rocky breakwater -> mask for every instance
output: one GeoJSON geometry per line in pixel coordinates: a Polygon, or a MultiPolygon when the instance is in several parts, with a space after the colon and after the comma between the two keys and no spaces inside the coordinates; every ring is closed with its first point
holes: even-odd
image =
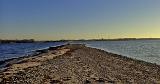
{"type": "Polygon", "coordinates": [[[0,83],[17,84],[91,84],[122,83],[136,83],[140,84],[149,83],[147,84],[156,83],[160,83],[160,66],[155,64],[145,62],[129,58],[119,55],[111,53],[109,53],[105,51],[93,48],[87,47],[85,45],[79,44],[69,44],[57,47],[52,47],[44,51],[38,51],[42,53],[35,55],[37,56],[26,57],[22,59],[17,60],[17,62],[13,63],[10,64],[3,69],[0,73],[0,83]]]}

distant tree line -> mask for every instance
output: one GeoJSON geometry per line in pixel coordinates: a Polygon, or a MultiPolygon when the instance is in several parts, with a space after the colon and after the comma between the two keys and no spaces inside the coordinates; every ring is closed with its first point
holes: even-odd
{"type": "Polygon", "coordinates": [[[0,40],[0,43],[31,43],[35,42],[34,39],[25,39],[21,40],[0,40]]]}
{"type": "Polygon", "coordinates": [[[79,41],[123,41],[136,40],[160,40],[160,38],[124,38],[110,39],[105,39],[101,38],[103,39],[89,39],[85,40],[87,39],[72,40],[62,40],[64,39],[60,40],[56,40],[44,41],[35,41],[34,39],[30,39],[16,40],[1,40],[0,38],[0,43],[27,43],[40,42],[66,42],[79,41]]]}
{"type": "Polygon", "coordinates": [[[90,39],[87,41],[123,41],[136,40],[160,40],[160,38],[122,38],[110,39],[105,39],[101,38],[103,39],[90,39]]]}

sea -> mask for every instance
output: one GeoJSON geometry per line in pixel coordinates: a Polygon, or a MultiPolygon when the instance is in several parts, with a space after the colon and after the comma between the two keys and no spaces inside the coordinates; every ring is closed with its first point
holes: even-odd
{"type": "Polygon", "coordinates": [[[25,56],[29,56],[35,53],[36,50],[45,49],[49,48],[50,47],[54,47],[65,44],[65,42],[36,42],[34,43],[12,43],[0,44],[0,61],[3,61],[9,59],[21,57],[25,56]]]}
{"type": "MultiPolygon", "coordinates": [[[[72,42],[70,43],[75,43],[86,44],[86,46],[95,48],[105,50],[105,51],[121,55],[131,58],[132,58],[145,61],[148,62],[155,63],[159,65],[160,65],[160,40],[129,40],[127,41],[80,41],[72,42]]],[[[18,43],[4,44],[0,44],[0,61],[8,59],[20,57],[25,56],[32,54],[35,50],[49,48],[47,47],[54,46],[58,46],[66,43],[64,42],[47,42],[45,43],[18,43]]]]}
{"type": "Polygon", "coordinates": [[[76,42],[77,43],[81,43],[85,44],[89,47],[91,47],[101,49],[106,51],[109,52],[116,54],[125,56],[131,58],[140,60],[148,62],[153,63],[160,65],[160,40],[129,40],[127,41],[96,41],[76,42]]]}

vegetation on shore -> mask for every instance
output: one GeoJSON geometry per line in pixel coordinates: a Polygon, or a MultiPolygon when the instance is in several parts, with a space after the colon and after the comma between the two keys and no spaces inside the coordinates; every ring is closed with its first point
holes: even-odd
{"type": "Polygon", "coordinates": [[[64,40],[66,39],[60,40],[53,40],[39,41],[35,41],[34,39],[30,39],[16,40],[1,40],[0,38],[0,43],[4,44],[5,43],[28,43],[41,42],[62,42],[75,41],[123,41],[136,40],[160,40],[160,38],[122,38],[110,39],[106,39],[100,38],[102,39],[85,39],[71,40],[64,40]]]}
{"type": "Polygon", "coordinates": [[[31,43],[35,42],[34,39],[25,39],[21,40],[0,40],[0,43],[31,43]]]}

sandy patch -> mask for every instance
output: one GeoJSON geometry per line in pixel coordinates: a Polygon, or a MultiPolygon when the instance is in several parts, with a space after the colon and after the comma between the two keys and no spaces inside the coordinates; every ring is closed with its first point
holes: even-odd
{"type": "Polygon", "coordinates": [[[46,55],[44,55],[40,57],[36,57],[35,60],[36,61],[41,61],[42,62],[48,60],[53,59],[58,56],[65,54],[66,52],[70,50],[71,49],[60,49],[62,50],[57,50],[53,53],[55,54],[49,53],[46,55]]]}
{"type": "Polygon", "coordinates": [[[16,64],[12,64],[10,67],[9,66],[5,72],[2,72],[7,76],[5,77],[10,77],[11,76],[15,73],[20,72],[18,71],[22,71],[27,68],[32,67],[38,66],[42,64],[44,61],[53,59],[58,56],[65,54],[66,52],[70,50],[71,49],[63,49],[59,50],[56,50],[53,54],[52,51],[49,52],[45,54],[42,54],[42,56],[31,57],[22,59],[23,60],[20,60],[21,63],[16,64]]]}

